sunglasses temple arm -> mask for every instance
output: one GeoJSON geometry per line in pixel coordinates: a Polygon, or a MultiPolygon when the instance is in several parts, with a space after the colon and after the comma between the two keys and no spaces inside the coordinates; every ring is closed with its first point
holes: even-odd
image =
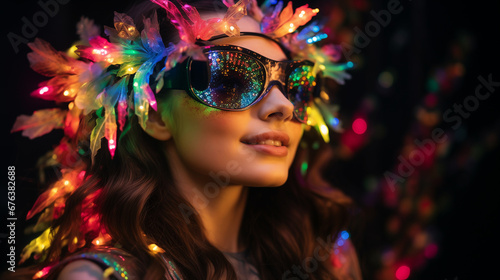
{"type": "Polygon", "coordinates": [[[163,77],[164,83],[162,89],[158,94],[161,94],[166,91],[171,89],[178,90],[183,90],[188,91],[189,87],[188,74],[187,68],[188,58],[181,63],[177,64],[174,68],[164,72],[163,77]]]}

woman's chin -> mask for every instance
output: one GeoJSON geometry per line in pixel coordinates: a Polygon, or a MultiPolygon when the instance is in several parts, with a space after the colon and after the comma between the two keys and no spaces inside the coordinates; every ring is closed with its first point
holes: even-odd
{"type": "Polygon", "coordinates": [[[281,186],[286,182],[288,177],[288,173],[285,175],[274,174],[260,175],[255,175],[255,177],[251,178],[250,178],[244,182],[242,182],[242,185],[252,187],[277,187],[281,186]]]}

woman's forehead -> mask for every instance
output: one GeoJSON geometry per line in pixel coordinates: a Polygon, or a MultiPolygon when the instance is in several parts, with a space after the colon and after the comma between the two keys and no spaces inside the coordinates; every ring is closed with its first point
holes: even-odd
{"type": "MultiPolygon", "coordinates": [[[[241,32],[256,32],[260,33],[260,23],[255,20],[254,18],[247,16],[243,16],[237,23],[238,27],[239,27],[241,32]]],[[[208,20],[214,18],[224,18],[225,14],[226,13],[219,13],[213,12],[215,13],[204,13],[200,14],[200,17],[204,20],[208,20]]]]}
{"type": "MultiPolygon", "coordinates": [[[[253,51],[271,59],[278,61],[287,60],[287,56],[283,52],[278,44],[272,40],[263,37],[247,35],[243,36],[227,37],[212,41],[215,44],[228,44],[243,47],[253,51]]],[[[254,19],[248,16],[245,16],[236,23],[240,29],[240,32],[246,32],[261,33],[260,24],[254,19]]],[[[212,13],[200,15],[205,20],[216,17],[223,17],[223,14],[212,13]]]]}

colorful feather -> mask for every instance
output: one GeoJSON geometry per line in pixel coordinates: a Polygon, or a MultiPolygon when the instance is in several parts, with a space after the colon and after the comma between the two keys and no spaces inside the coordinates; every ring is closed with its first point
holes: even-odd
{"type": "Polygon", "coordinates": [[[261,22],[264,16],[264,14],[263,12],[258,5],[258,4],[257,0],[250,0],[250,2],[248,6],[247,5],[247,10],[248,14],[258,22],[261,22]]]}
{"type": "Polygon", "coordinates": [[[234,1],[230,1],[232,2],[230,6],[228,6],[228,10],[225,15],[222,21],[223,27],[223,31],[226,35],[231,36],[240,36],[240,30],[237,23],[241,18],[247,14],[247,7],[251,2],[251,0],[240,0],[235,5],[234,1]]]}
{"type": "Polygon", "coordinates": [[[267,1],[262,5],[267,8],[265,8],[264,12],[263,10],[264,16],[261,20],[261,31],[266,34],[272,33],[279,26],[280,22],[278,15],[279,15],[281,11],[283,6],[283,2],[279,1],[274,8],[269,5],[268,1],[267,1]]]}
{"type": "Polygon", "coordinates": [[[127,100],[127,95],[129,79],[126,77],[119,82],[119,89],[117,90],[119,93],[118,105],[117,112],[118,122],[120,131],[123,131],[128,113],[127,112],[128,107],[127,100]]]}
{"type": "MultiPolygon", "coordinates": [[[[43,233],[36,238],[31,241],[28,245],[24,247],[22,252],[21,255],[20,263],[24,263],[34,252],[36,258],[38,259],[44,250],[45,249],[49,247],[52,240],[51,228],[47,228],[43,233]]],[[[48,270],[44,268],[41,272],[48,273],[48,270]]],[[[37,274],[35,277],[39,278],[37,274]]]]}
{"type": "Polygon", "coordinates": [[[307,125],[313,126],[321,136],[323,139],[325,143],[329,143],[330,139],[329,133],[329,129],[322,114],[321,114],[320,110],[317,106],[316,102],[311,102],[310,107],[308,107],[307,112],[309,117],[307,123],[307,125]]]}
{"type": "Polygon", "coordinates": [[[156,11],[151,18],[145,18],[143,22],[144,22],[144,28],[141,34],[141,38],[143,45],[148,53],[153,56],[164,53],[165,49],[165,45],[163,43],[161,36],[159,32],[159,26],[156,11]]]}
{"type": "Polygon", "coordinates": [[[45,81],[39,84],[39,88],[31,93],[32,96],[46,100],[50,100],[58,102],[67,102],[72,101],[75,97],[79,87],[81,86],[80,80],[78,75],[58,75],[47,81],[45,81]]]}
{"type": "Polygon", "coordinates": [[[112,158],[114,157],[115,152],[117,143],[116,140],[117,132],[116,115],[114,106],[110,106],[112,107],[105,107],[105,117],[104,132],[104,136],[108,141],[108,149],[112,158]]]}
{"type": "Polygon", "coordinates": [[[97,36],[90,39],[89,42],[90,46],[78,45],[75,53],[81,57],[90,60],[94,62],[105,62],[111,64],[121,64],[121,51],[120,47],[116,45],[111,43],[101,36],[97,36]]]}
{"type": "Polygon", "coordinates": [[[87,74],[88,76],[84,78],[87,80],[79,90],[75,99],[75,105],[79,108],[83,110],[83,114],[86,115],[93,111],[97,110],[102,107],[102,98],[98,98],[98,95],[104,92],[104,91],[109,85],[113,80],[113,73],[109,72],[103,72],[103,66],[97,63],[93,63],[91,69],[87,74]]]}
{"type": "Polygon", "coordinates": [[[77,24],[77,34],[78,34],[80,38],[80,42],[87,44],[88,44],[90,39],[96,36],[99,36],[100,32],[100,28],[96,25],[94,24],[94,20],[89,19],[85,17],[81,17],[80,21],[77,24]]]}
{"type": "Polygon", "coordinates": [[[66,110],[57,109],[46,109],[35,111],[32,116],[22,115],[17,117],[12,129],[11,132],[22,131],[22,135],[30,138],[31,139],[44,135],[50,132],[54,129],[63,128],[64,122],[66,115],[66,110]]]}
{"type": "Polygon", "coordinates": [[[56,200],[73,192],[75,188],[81,180],[77,178],[81,170],[72,170],[67,172],[63,173],[62,178],[60,179],[38,197],[30,211],[28,213],[26,219],[30,219],[44,209],[55,202],[56,200]]]}
{"type": "Polygon", "coordinates": [[[34,42],[28,44],[32,52],[27,55],[32,69],[37,72],[45,76],[68,75],[76,75],[86,70],[86,63],[77,60],[68,56],[63,52],[55,50],[49,43],[37,37],[34,42]]]}
{"type": "Polygon", "coordinates": [[[274,38],[279,38],[284,36],[287,34],[295,32],[297,28],[305,24],[310,21],[312,17],[316,15],[319,11],[318,9],[313,9],[309,8],[307,4],[297,8],[294,13],[291,0],[287,5],[281,12],[278,17],[276,11],[279,10],[279,4],[277,6],[273,13],[268,17],[264,17],[263,22],[263,32],[270,36],[274,38]]]}
{"type": "Polygon", "coordinates": [[[114,25],[116,32],[117,36],[126,40],[130,40],[132,41],[136,39],[139,35],[139,33],[137,30],[132,18],[126,14],[115,12],[114,15],[114,25]]]}
{"type": "MultiPolygon", "coordinates": [[[[184,18],[180,11],[172,1],[164,0],[151,0],[155,3],[164,8],[167,13],[167,16],[178,31],[180,39],[185,42],[194,43],[196,39],[195,29],[191,27],[197,24],[191,21],[191,22],[184,18]]],[[[185,13],[186,13],[190,10],[191,6],[183,4],[180,0],[175,1],[180,5],[185,13]]],[[[191,19],[196,18],[196,15],[190,15],[191,19]]]]}
{"type": "Polygon", "coordinates": [[[82,111],[82,110],[77,107],[73,102],[72,102],[68,104],[68,109],[66,117],[64,123],[64,134],[70,138],[74,138],[76,136],[81,118],[80,118],[82,111]]]}
{"type": "Polygon", "coordinates": [[[95,126],[92,130],[90,137],[90,145],[92,164],[94,161],[95,155],[96,155],[98,151],[101,147],[101,140],[104,136],[105,130],[105,120],[104,116],[100,116],[102,115],[102,110],[99,111],[101,111],[98,115],[95,126]]]}

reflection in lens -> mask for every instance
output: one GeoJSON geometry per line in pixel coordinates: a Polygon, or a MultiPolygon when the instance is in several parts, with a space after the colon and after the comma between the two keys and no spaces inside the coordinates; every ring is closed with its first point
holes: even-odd
{"type": "Polygon", "coordinates": [[[209,64],[211,75],[208,89],[201,91],[193,89],[193,92],[206,104],[213,107],[224,109],[233,109],[244,108],[248,106],[257,99],[262,90],[265,77],[265,68],[251,57],[245,54],[229,51],[221,51],[213,50],[208,53],[209,64]]]}
{"type": "Polygon", "coordinates": [[[301,121],[307,121],[307,107],[311,100],[313,91],[316,85],[315,78],[312,73],[312,66],[308,65],[303,65],[293,70],[288,78],[288,83],[287,83],[289,99],[294,105],[294,113],[297,118],[301,121]]]}

